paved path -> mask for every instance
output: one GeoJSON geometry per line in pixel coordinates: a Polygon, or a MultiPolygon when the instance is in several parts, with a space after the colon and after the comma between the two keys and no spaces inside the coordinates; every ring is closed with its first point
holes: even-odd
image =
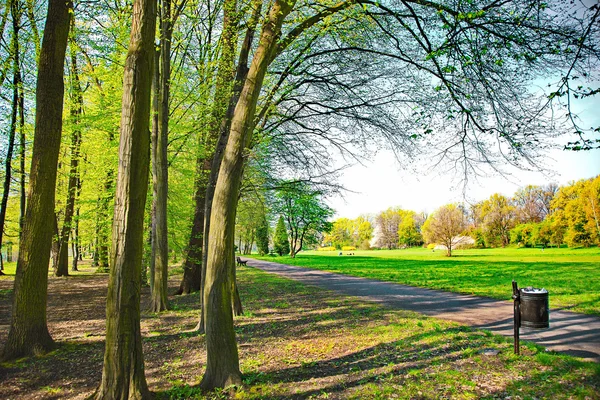
{"type": "MultiPolygon", "coordinates": [[[[396,308],[410,310],[443,319],[454,321],[507,336],[513,336],[513,302],[502,301],[435,290],[419,288],[298,267],[289,266],[271,262],[249,259],[248,265],[308,284],[336,291],[346,295],[355,296],[396,308]]],[[[521,328],[521,339],[532,341],[549,349],[562,352],[589,360],[600,362],[600,318],[593,316],[564,311],[550,310],[550,328],[543,330],[532,330],[521,328]]],[[[509,286],[507,290],[513,291],[509,286]]]]}

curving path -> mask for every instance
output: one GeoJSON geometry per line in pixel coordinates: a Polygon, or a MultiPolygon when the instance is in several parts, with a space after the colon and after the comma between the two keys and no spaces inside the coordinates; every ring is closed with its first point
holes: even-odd
{"type": "MultiPolygon", "coordinates": [[[[285,265],[267,261],[249,259],[247,265],[308,284],[339,292],[346,295],[354,296],[395,308],[415,311],[423,314],[457,322],[507,336],[513,336],[513,302],[502,301],[435,290],[420,288],[310,269],[285,265]]],[[[580,314],[566,311],[550,310],[550,328],[543,330],[532,330],[525,328],[520,329],[521,340],[530,340],[551,350],[562,352],[596,362],[600,362],[600,318],[595,316],[580,314]]]]}

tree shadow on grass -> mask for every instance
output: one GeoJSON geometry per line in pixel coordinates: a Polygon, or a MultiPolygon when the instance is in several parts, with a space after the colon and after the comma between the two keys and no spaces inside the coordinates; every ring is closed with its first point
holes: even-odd
{"type": "Polygon", "coordinates": [[[26,393],[33,398],[35,392],[47,390],[44,394],[43,398],[63,398],[74,396],[65,392],[72,389],[79,393],[83,391],[93,391],[99,383],[101,378],[104,349],[104,339],[91,339],[84,342],[61,341],[57,343],[55,349],[46,354],[35,357],[27,357],[14,361],[0,364],[0,382],[18,382],[18,391],[11,394],[9,386],[0,388],[0,398],[9,398],[26,393]],[[57,393],[53,394],[51,388],[57,389],[57,393]]]}
{"type": "MultiPolygon", "coordinates": [[[[255,368],[243,374],[244,392],[251,398],[272,399],[307,398],[325,392],[329,394],[340,394],[357,387],[380,382],[389,377],[399,377],[421,371],[435,364],[452,363],[460,359],[470,356],[471,352],[465,350],[484,346],[486,340],[484,336],[479,334],[472,334],[470,329],[465,327],[433,330],[416,334],[401,340],[382,343],[354,352],[337,357],[302,363],[299,365],[277,370],[263,370],[255,368]],[[323,380],[322,387],[314,388],[309,383],[315,380],[323,380]],[[447,340],[450,335],[455,340],[447,340]]],[[[157,399],[173,399],[196,398],[213,392],[204,392],[197,386],[184,385],[157,392],[157,399]]]]}
{"type": "Polygon", "coordinates": [[[293,339],[307,335],[313,334],[317,331],[335,331],[369,322],[374,317],[370,313],[371,307],[364,307],[364,309],[358,309],[351,306],[342,306],[337,308],[326,311],[317,312],[317,309],[308,311],[296,312],[292,310],[288,313],[279,313],[276,315],[264,315],[265,320],[260,322],[246,322],[242,319],[236,321],[235,328],[237,333],[243,337],[247,335],[254,339],[269,339],[273,338],[282,339],[293,339]]]}
{"type": "Polygon", "coordinates": [[[490,394],[489,398],[505,398],[516,395],[522,398],[579,398],[592,399],[597,397],[600,392],[600,364],[581,361],[561,355],[541,352],[534,356],[535,361],[545,367],[524,369],[522,372],[524,376],[518,380],[513,380],[501,390],[496,391],[490,394]],[[592,373],[575,377],[576,371],[591,371],[592,373]]]}

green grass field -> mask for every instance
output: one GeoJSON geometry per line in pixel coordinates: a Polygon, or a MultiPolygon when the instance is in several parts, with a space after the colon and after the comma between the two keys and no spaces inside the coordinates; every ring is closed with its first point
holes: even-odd
{"type": "MultiPolygon", "coordinates": [[[[147,381],[157,400],[226,399],[248,400],[281,399],[463,399],[600,399],[600,364],[546,351],[543,347],[523,341],[520,356],[514,355],[512,339],[409,311],[393,309],[287,279],[249,267],[238,267],[237,277],[245,314],[234,319],[244,385],[205,393],[198,384],[206,366],[205,336],[192,331],[198,320],[199,302],[198,293],[170,297],[171,310],[158,314],[142,309],[141,327],[147,381]]],[[[100,382],[104,349],[104,320],[107,279],[103,274],[49,279],[49,326],[58,347],[47,354],[0,364],[0,399],[27,399],[90,398],[100,382]]],[[[0,296],[0,309],[8,309],[11,298],[0,296]]],[[[150,294],[147,288],[142,290],[142,304],[149,304],[150,294]]],[[[172,291],[178,286],[181,275],[169,280],[172,291]]],[[[0,322],[8,328],[8,315],[0,313],[0,322]]],[[[0,287],[7,288],[10,282],[1,281],[0,287]]],[[[8,334],[0,329],[0,336],[8,334]]]]}
{"type": "MultiPolygon", "coordinates": [[[[92,266],[92,260],[88,259],[79,262],[78,267],[79,271],[71,271],[71,265],[72,259],[70,256],[69,261],[69,275],[71,276],[92,275],[97,273],[97,268],[92,266]]],[[[4,262],[4,275],[0,275],[0,280],[5,280],[10,281],[14,280],[16,272],[16,261],[11,262],[4,262]]],[[[54,276],[54,270],[49,266],[48,273],[49,276],[54,276]]]]}
{"type": "Polygon", "coordinates": [[[454,252],[451,258],[445,256],[445,251],[416,248],[402,250],[354,251],[354,255],[348,255],[345,251],[341,257],[337,252],[302,252],[294,259],[287,257],[254,257],[290,265],[301,266],[339,273],[422,287],[509,300],[512,293],[511,283],[513,279],[517,281],[520,287],[530,286],[546,288],[550,294],[550,307],[586,313],[600,315],[600,248],[578,249],[530,249],[522,248],[458,250],[454,252]]]}

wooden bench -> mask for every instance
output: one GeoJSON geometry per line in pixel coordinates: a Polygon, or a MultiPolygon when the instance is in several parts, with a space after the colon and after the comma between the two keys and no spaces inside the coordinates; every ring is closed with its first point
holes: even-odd
{"type": "Polygon", "coordinates": [[[236,260],[237,266],[246,266],[247,264],[247,260],[243,260],[239,257],[237,257],[236,260]]]}

